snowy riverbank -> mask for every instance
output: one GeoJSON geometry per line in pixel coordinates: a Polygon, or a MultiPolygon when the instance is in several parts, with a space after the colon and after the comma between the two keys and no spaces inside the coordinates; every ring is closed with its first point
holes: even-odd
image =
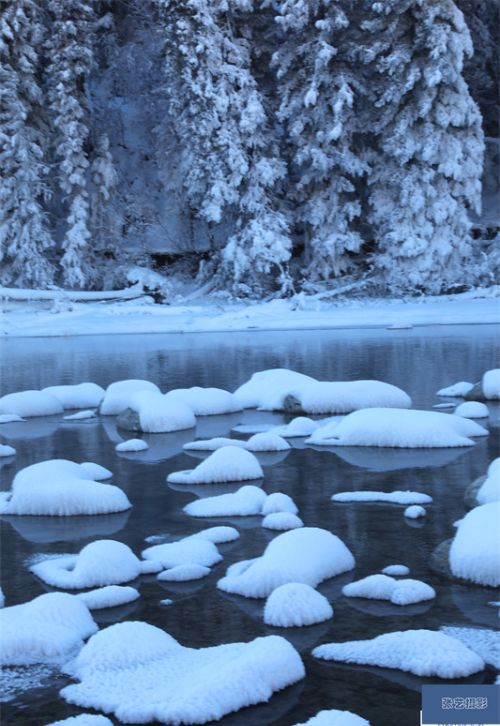
{"type": "Polygon", "coordinates": [[[449,296],[400,299],[375,299],[371,298],[343,301],[328,301],[319,296],[298,295],[288,300],[274,300],[262,303],[224,302],[211,298],[199,300],[194,304],[157,305],[148,296],[132,300],[79,302],[71,300],[64,293],[50,301],[38,300],[16,301],[3,298],[0,335],[11,337],[59,336],[100,334],[210,332],[257,330],[300,330],[363,327],[406,327],[432,325],[473,324],[477,323],[496,324],[500,323],[500,285],[496,287],[449,296]]]}

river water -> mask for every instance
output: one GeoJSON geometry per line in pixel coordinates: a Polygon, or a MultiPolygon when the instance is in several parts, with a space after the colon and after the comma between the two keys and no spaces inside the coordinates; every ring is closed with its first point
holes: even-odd
{"type": "MultiPolygon", "coordinates": [[[[124,489],[133,504],[132,511],[108,516],[64,518],[3,517],[2,526],[2,580],[7,606],[23,602],[48,590],[26,568],[34,556],[45,553],[75,553],[95,538],[114,538],[141,552],[149,535],[163,535],[166,542],[213,524],[230,524],[240,529],[241,539],[219,547],[224,559],[207,579],[189,583],[159,583],[152,577],[140,579],[141,599],[127,606],[93,613],[101,626],[128,619],[143,620],[166,630],[186,646],[202,647],[275,633],[286,636],[301,653],[307,670],[306,679],[274,696],[268,704],[245,709],[218,722],[224,726],[291,725],[304,721],[323,708],[348,709],[371,721],[372,726],[418,726],[421,684],[437,680],[423,679],[399,671],[315,661],[309,652],[320,643],[367,638],[389,631],[455,625],[497,628],[497,612],[486,603],[499,598],[492,589],[453,583],[432,573],[427,563],[437,544],[453,536],[453,522],[464,515],[463,493],[468,484],[486,471],[489,462],[500,454],[498,405],[491,405],[488,423],[491,433],[470,448],[423,451],[346,448],[315,450],[294,439],[291,453],[261,456],[265,474],[262,484],[266,492],[283,491],[294,497],[306,525],[326,528],[341,537],[356,556],[356,570],[325,582],[318,588],[334,605],[334,619],[307,628],[281,629],[265,627],[262,617],[263,601],[231,596],[216,589],[216,582],[232,562],[260,555],[274,534],[260,527],[261,518],[222,518],[199,521],[186,517],[181,508],[194,498],[214,493],[214,488],[166,485],[169,472],[193,467],[198,460],[182,453],[182,444],[195,438],[227,434],[238,424],[282,423],[286,416],[255,411],[199,419],[197,431],[144,436],[151,448],[139,454],[116,454],[115,445],[123,438],[112,418],[67,422],[59,416],[0,426],[0,440],[17,448],[16,458],[2,461],[2,489],[8,489],[16,471],[32,463],[55,457],[98,462],[115,472],[112,481],[124,489]],[[409,565],[412,577],[425,580],[437,590],[437,600],[406,607],[341,596],[341,587],[351,580],[375,573],[392,562],[409,565]],[[360,489],[424,491],[435,498],[424,520],[406,521],[402,506],[370,504],[334,504],[329,499],[334,492],[360,489]],[[175,601],[170,607],[159,604],[166,597],[175,601]]],[[[234,389],[256,371],[273,367],[290,368],[324,380],[380,379],[401,387],[412,396],[415,408],[432,409],[437,389],[461,380],[477,381],[498,359],[498,334],[492,325],[417,328],[412,330],[355,330],[172,335],[99,336],[5,340],[0,344],[2,393],[91,380],[103,386],[123,378],[147,378],[164,390],[197,385],[234,389]]],[[[70,680],[46,668],[9,669],[4,684],[9,697],[2,707],[2,724],[42,725],[81,712],[60,699],[57,691],[70,680]]],[[[493,682],[491,668],[462,682],[493,682]]]]}

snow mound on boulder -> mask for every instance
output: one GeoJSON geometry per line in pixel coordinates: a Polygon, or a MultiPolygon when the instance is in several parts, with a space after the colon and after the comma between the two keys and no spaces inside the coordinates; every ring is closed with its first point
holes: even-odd
{"type": "Polygon", "coordinates": [[[456,639],[442,633],[423,629],[418,630],[398,631],[381,635],[372,639],[325,644],[314,649],[311,654],[320,659],[397,669],[413,673],[418,676],[436,676],[440,678],[451,679],[465,677],[485,669],[483,659],[456,639]]]}
{"type": "Polygon", "coordinates": [[[189,503],[184,507],[184,511],[190,516],[201,517],[228,516],[248,516],[257,515],[261,513],[263,505],[266,499],[266,495],[264,491],[258,487],[253,485],[245,485],[234,492],[198,500],[189,503]]]}
{"type": "Polygon", "coordinates": [[[264,622],[268,625],[280,627],[301,627],[325,621],[333,617],[333,610],[327,599],[308,584],[292,582],[278,587],[269,595],[264,608],[264,622]]]}
{"type": "Polygon", "coordinates": [[[69,555],[45,560],[34,565],[30,568],[32,572],[50,586],[66,589],[82,589],[92,587],[102,587],[108,585],[117,585],[137,578],[143,571],[142,564],[129,547],[123,543],[112,540],[97,540],[86,545],[78,555],[69,555]]]}
{"type": "Polygon", "coordinates": [[[218,581],[217,587],[224,591],[254,598],[267,597],[276,587],[291,582],[305,583],[314,587],[324,580],[354,568],[355,561],[353,556],[342,540],[324,529],[309,527],[287,531],[278,536],[268,544],[262,556],[247,563],[242,567],[233,566],[228,569],[225,577],[218,581]]]}
{"type": "Polygon", "coordinates": [[[291,447],[285,439],[271,432],[263,432],[252,435],[246,443],[246,450],[253,452],[268,452],[289,450],[291,447]]]}
{"type": "Polygon", "coordinates": [[[159,722],[181,724],[200,724],[219,719],[246,706],[268,701],[275,692],[303,678],[305,673],[301,658],[289,642],[278,636],[258,638],[248,643],[234,643],[201,649],[186,648],[165,632],[154,626],[140,622],[124,622],[106,628],[91,639],[66,670],[82,683],[67,686],[61,692],[62,697],[69,702],[83,707],[99,709],[113,714],[121,721],[135,723],[159,722]]]}
{"type": "Polygon", "coordinates": [[[148,391],[160,393],[160,389],[153,383],[149,381],[138,379],[129,379],[112,383],[107,387],[104,398],[101,403],[100,410],[100,415],[118,415],[130,406],[130,399],[133,394],[142,391],[148,391]]]}
{"type": "Polygon", "coordinates": [[[238,539],[241,536],[236,528],[229,526],[214,526],[202,530],[190,536],[190,537],[203,539],[211,542],[215,544],[220,544],[230,542],[238,539]]]}
{"type": "Polygon", "coordinates": [[[42,393],[47,393],[59,400],[64,409],[77,409],[98,408],[106,393],[102,387],[94,383],[89,382],[85,382],[74,385],[64,385],[47,387],[42,389],[42,393]]]}
{"type": "Polygon", "coordinates": [[[141,439],[134,438],[121,442],[114,447],[117,452],[138,452],[146,450],[150,447],[147,442],[141,439]]]}
{"type": "Polygon", "coordinates": [[[0,665],[26,665],[38,663],[63,662],[80,651],[84,640],[97,631],[97,627],[90,614],[87,606],[75,597],[65,593],[47,593],[25,603],[0,610],[0,628],[2,635],[0,642],[0,665]]]}
{"type": "Polygon", "coordinates": [[[246,448],[246,441],[238,439],[233,439],[226,437],[214,437],[214,438],[189,442],[183,445],[183,449],[189,451],[191,450],[196,451],[215,451],[223,447],[230,446],[235,446],[241,448],[246,448]]]}
{"type": "MultiPolygon", "coordinates": [[[[147,433],[166,433],[193,428],[196,424],[196,418],[191,408],[182,401],[163,394],[151,391],[140,391],[131,395],[129,401],[129,408],[138,415],[139,431],[147,433]]],[[[120,427],[120,416],[117,423],[120,427]]]]}
{"type": "Polygon", "coordinates": [[[237,412],[242,410],[242,406],[233,393],[227,391],[219,388],[211,388],[193,387],[186,389],[174,389],[166,394],[168,400],[181,402],[188,406],[196,416],[219,415],[237,412]]]}
{"type": "Polygon", "coordinates": [[[113,726],[112,722],[106,717],[101,715],[85,714],[79,714],[81,715],[73,716],[56,722],[52,722],[47,726],[113,726]]]}
{"type": "Polygon", "coordinates": [[[489,415],[489,411],[486,405],[483,403],[475,401],[468,401],[459,405],[455,410],[454,414],[460,416],[467,418],[473,419],[478,418],[487,418],[489,415]]]}
{"type": "Polygon", "coordinates": [[[477,492],[476,497],[477,502],[481,505],[490,503],[496,501],[500,501],[500,457],[492,461],[488,469],[487,476],[485,480],[477,492]]]}
{"type": "Polygon", "coordinates": [[[186,564],[182,565],[178,565],[161,572],[157,577],[158,580],[163,581],[174,581],[179,582],[196,580],[201,579],[209,575],[211,571],[209,567],[197,564],[186,564]]]}
{"type": "Polygon", "coordinates": [[[436,395],[444,397],[464,397],[474,388],[474,384],[469,382],[461,381],[457,383],[442,389],[438,390],[436,395]]]}
{"type": "Polygon", "coordinates": [[[403,409],[409,408],[412,403],[411,398],[401,389],[391,384],[374,380],[359,380],[351,381],[316,382],[305,385],[295,394],[302,410],[307,414],[343,414],[362,409],[376,407],[403,409]]]}
{"type": "Polygon", "coordinates": [[[200,565],[205,567],[209,567],[221,561],[222,557],[214,543],[210,541],[195,537],[189,537],[178,541],[157,545],[145,549],[141,554],[145,559],[160,563],[163,568],[173,568],[180,565],[200,565]]]}
{"type": "Polygon", "coordinates": [[[436,593],[434,589],[422,581],[411,579],[403,579],[397,580],[385,574],[375,574],[351,583],[343,587],[342,593],[347,597],[361,597],[371,599],[387,600],[394,604],[402,606],[417,603],[436,598],[436,593]]]}
{"type": "Polygon", "coordinates": [[[263,477],[263,471],[256,457],[249,452],[235,446],[227,446],[213,452],[208,458],[200,463],[195,469],[171,473],[167,478],[168,482],[180,484],[206,484],[257,479],[263,477]]]}
{"type": "Polygon", "coordinates": [[[306,437],[311,435],[321,424],[321,423],[310,418],[302,416],[300,416],[293,419],[288,424],[282,425],[272,429],[272,433],[273,433],[285,438],[306,437]]]}
{"type": "Polygon", "coordinates": [[[305,442],[318,445],[341,446],[367,446],[409,448],[428,448],[469,446],[475,444],[471,437],[488,435],[488,431],[471,420],[458,416],[431,411],[404,410],[392,408],[371,408],[357,411],[346,416],[336,427],[331,425],[326,434],[320,428],[305,442]]]}
{"type": "Polygon", "coordinates": [[[339,492],[331,497],[332,501],[343,502],[379,502],[399,504],[403,505],[416,504],[424,504],[432,502],[432,497],[423,493],[417,492],[413,492],[409,491],[397,491],[386,493],[387,492],[371,491],[339,492]]]}
{"type": "Polygon", "coordinates": [[[399,564],[393,564],[387,566],[383,568],[382,573],[386,575],[393,576],[405,576],[409,574],[411,570],[407,566],[399,564]]]}
{"type": "Polygon", "coordinates": [[[113,476],[112,472],[106,468],[100,465],[93,462],[81,462],[80,467],[85,471],[89,478],[95,481],[105,480],[113,476]]]}
{"type": "Polygon", "coordinates": [[[283,531],[299,528],[304,526],[303,521],[296,515],[289,512],[274,512],[265,516],[262,522],[262,527],[272,530],[283,531]]]}
{"type": "Polygon", "coordinates": [[[72,461],[55,459],[34,464],[19,471],[13,481],[11,493],[3,493],[0,497],[0,513],[11,515],[69,516],[105,514],[127,510],[132,506],[123,491],[114,485],[99,483],[91,479],[91,473],[84,467],[72,461]]]}
{"type": "Polygon", "coordinates": [[[0,458],[8,457],[16,455],[16,450],[14,447],[7,445],[0,444],[0,458]]]}
{"type": "Polygon", "coordinates": [[[475,627],[445,626],[441,626],[440,631],[459,640],[472,650],[482,657],[484,661],[497,669],[500,668],[500,635],[498,630],[493,630],[475,627]]]}
{"type": "Polygon", "coordinates": [[[293,726],[370,726],[370,723],[363,718],[351,712],[347,711],[333,709],[331,710],[322,710],[305,722],[298,723],[293,726]]]}
{"type": "Polygon", "coordinates": [[[260,408],[270,410],[282,408],[284,398],[295,389],[309,383],[316,382],[314,378],[288,369],[279,368],[270,369],[254,373],[250,380],[240,386],[233,394],[244,408],[260,408]]]}
{"type": "Polygon", "coordinates": [[[488,400],[495,400],[500,399],[500,368],[490,370],[484,373],[482,380],[482,386],[484,397],[488,400]]]}
{"type": "Polygon", "coordinates": [[[63,413],[63,407],[60,401],[56,398],[48,393],[37,390],[28,390],[19,392],[8,394],[0,398],[0,414],[14,414],[18,416],[27,418],[59,414],[63,413]]]}
{"type": "Polygon", "coordinates": [[[417,519],[426,516],[426,512],[425,508],[419,505],[412,505],[407,507],[404,512],[404,516],[410,519],[417,519]]]}
{"type": "Polygon", "coordinates": [[[298,514],[298,509],[292,498],[288,495],[281,492],[275,492],[267,496],[262,507],[262,514],[265,515],[281,512],[287,512],[293,514],[298,514]]]}
{"type": "Polygon", "coordinates": [[[26,420],[20,416],[16,414],[0,414],[0,424],[4,424],[16,422],[22,422],[26,420]]]}
{"type": "Polygon", "coordinates": [[[63,419],[65,421],[74,421],[85,420],[89,419],[96,418],[96,413],[92,410],[82,410],[70,415],[64,416],[63,419]]]}
{"type": "Polygon", "coordinates": [[[498,523],[500,522],[500,501],[495,501],[475,508],[466,514],[464,518],[458,523],[456,533],[450,548],[449,561],[451,572],[455,576],[481,585],[495,587],[500,585],[500,531],[498,523]]]}
{"type": "Polygon", "coordinates": [[[77,594],[76,597],[82,601],[90,610],[107,608],[120,606],[136,600],[140,597],[138,590],[130,586],[108,585],[83,593],[77,594]]]}

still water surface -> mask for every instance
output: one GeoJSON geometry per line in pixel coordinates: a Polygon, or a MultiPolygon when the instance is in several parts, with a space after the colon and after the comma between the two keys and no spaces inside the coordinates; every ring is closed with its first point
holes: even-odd
{"type": "MultiPolygon", "coordinates": [[[[139,553],[150,535],[174,539],[213,524],[232,524],[242,533],[239,541],[219,546],[224,559],[208,578],[190,583],[159,583],[152,577],[140,579],[141,599],[124,607],[94,612],[101,627],[125,619],[143,620],[165,629],[186,646],[201,647],[274,633],[283,634],[301,652],[307,671],[306,679],[274,696],[268,704],[243,710],[220,721],[223,726],[290,725],[306,720],[322,708],[348,709],[368,719],[373,726],[418,726],[421,683],[435,681],[392,670],[330,663],[310,658],[311,648],[321,643],[373,637],[383,632],[446,625],[498,627],[497,612],[486,603],[499,597],[489,588],[460,585],[436,576],[427,566],[434,546],[454,535],[452,523],[464,515],[463,494],[469,482],[484,473],[489,462],[500,454],[497,406],[490,406],[489,435],[470,448],[427,451],[346,448],[313,450],[296,439],[290,453],[262,456],[265,492],[284,491],[294,498],[306,525],[325,527],[341,537],[356,555],[356,570],[328,581],[318,588],[334,605],[334,620],[308,628],[278,629],[263,625],[261,602],[219,592],[214,585],[231,563],[260,555],[274,534],[260,527],[261,518],[221,518],[198,521],[186,516],[181,508],[192,499],[238,488],[229,486],[184,487],[165,484],[168,473],[196,465],[197,459],[181,452],[182,444],[195,438],[228,434],[235,425],[287,421],[283,415],[249,411],[234,415],[200,418],[196,431],[144,436],[151,448],[140,454],[116,454],[115,446],[124,436],[116,429],[114,417],[71,423],[54,416],[0,427],[1,441],[17,447],[17,457],[3,462],[2,489],[8,489],[16,470],[35,462],[57,457],[98,462],[115,472],[112,481],[124,489],[134,506],[131,511],[108,516],[64,518],[12,517],[2,519],[2,580],[8,606],[26,601],[49,589],[28,572],[27,562],[38,553],[74,553],[96,538],[118,538],[139,553]],[[412,577],[425,580],[437,590],[437,600],[403,608],[371,600],[341,597],[341,587],[350,581],[379,571],[391,562],[409,565],[412,577]],[[434,497],[425,520],[405,521],[402,506],[372,504],[333,504],[329,499],[336,491],[409,489],[426,492],[434,497]],[[159,603],[167,597],[175,602],[166,608],[159,603]]],[[[415,408],[432,409],[437,389],[460,380],[475,381],[498,360],[498,334],[493,326],[462,326],[393,331],[375,330],[81,337],[62,339],[7,340],[1,343],[1,393],[88,380],[104,385],[123,378],[148,378],[165,390],[198,385],[234,389],[258,370],[285,366],[324,380],[380,379],[402,387],[412,396],[415,408]]],[[[42,669],[15,669],[18,687],[2,708],[2,723],[35,726],[81,712],[58,698],[58,690],[70,680],[42,669]]],[[[463,682],[492,682],[493,672],[489,669],[463,682]]]]}

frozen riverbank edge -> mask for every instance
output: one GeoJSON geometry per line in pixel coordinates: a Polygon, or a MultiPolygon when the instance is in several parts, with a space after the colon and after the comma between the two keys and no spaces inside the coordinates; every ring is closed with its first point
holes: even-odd
{"type": "MultiPolygon", "coordinates": [[[[35,291],[31,300],[12,300],[4,289],[0,288],[2,307],[0,315],[0,337],[51,337],[81,335],[149,333],[188,333],[242,331],[303,330],[381,327],[397,329],[417,326],[475,324],[500,324],[500,285],[453,295],[402,299],[368,298],[330,302],[315,296],[298,295],[287,300],[277,299],[262,303],[224,302],[209,297],[197,301],[196,305],[179,303],[168,305],[156,304],[148,297],[108,301],[90,300],[83,302],[73,301],[68,293],[53,293],[54,298],[50,300],[39,300],[35,291]]],[[[23,291],[29,298],[30,291],[23,291]]]]}

